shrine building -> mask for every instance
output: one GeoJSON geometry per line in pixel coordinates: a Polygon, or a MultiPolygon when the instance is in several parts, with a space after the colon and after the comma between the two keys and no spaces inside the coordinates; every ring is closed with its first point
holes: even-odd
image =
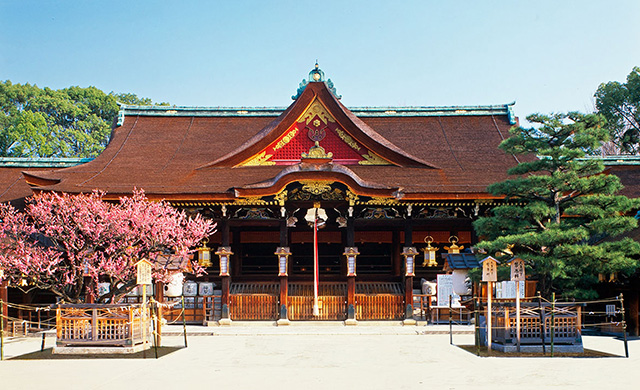
{"type": "MultiPolygon", "coordinates": [[[[507,179],[507,169],[518,163],[518,157],[504,153],[497,147],[517,122],[510,104],[479,106],[345,108],[332,83],[316,65],[300,86],[288,108],[256,108],[149,106],[122,106],[107,147],[97,158],[70,166],[21,169],[24,180],[13,184],[2,195],[12,190],[18,199],[18,190],[87,193],[96,189],[107,191],[106,199],[114,199],[142,188],[151,200],[165,200],[189,213],[198,213],[217,222],[217,232],[209,237],[210,263],[202,256],[207,273],[193,281],[210,284],[217,294],[194,294],[194,308],[203,307],[201,319],[262,320],[342,320],[409,319],[413,308],[413,290],[420,288],[420,279],[433,280],[444,271],[443,253],[468,250],[477,240],[471,223],[503,200],[486,192],[487,185],[507,179]],[[317,228],[319,314],[312,311],[314,283],[314,222],[317,228]],[[215,299],[207,301],[209,295],[218,297],[221,309],[214,314],[215,299]]],[[[158,284],[155,295],[161,300],[166,289],[158,284]]]]}

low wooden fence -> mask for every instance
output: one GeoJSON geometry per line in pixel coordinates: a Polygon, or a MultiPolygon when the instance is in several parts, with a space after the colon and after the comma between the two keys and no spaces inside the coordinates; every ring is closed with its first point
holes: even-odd
{"type": "Polygon", "coordinates": [[[319,296],[319,316],[313,316],[313,296],[288,296],[289,320],[346,320],[346,296],[319,296]]]}
{"type": "MultiPolygon", "coordinates": [[[[551,315],[552,308],[548,303],[539,308],[537,303],[525,303],[521,305],[520,324],[520,344],[542,344],[541,330],[544,335],[545,343],[550,343],[552,328],[553,332],[554,344],[574,344],[581,343],[581,307],[576,305],[564,305],[556,304],[554,315],[551,315]]],[[[493,309],[493,316],[492,339],[498,344],[515,344],[517,340],[517,321],[515,308],[509,304],[503,304],[493,309]]]]}
{"type": "Polygon", "coordinates": [[[276,320],[278,317],[278,296],[273,294],[230,294],[229,315],[232,320],[276,320]]]}
{"type": "Polygon", "coordinates": [[[356,294],[356,319],[361,320],[399,320],[404,318],[404,312],[403,308],[404,304],[404,296],[392,294],[356,294]]]}
{"type": "Polygon", "coordinates": [[[143,343],[145,333],[148,341],[151,318],[148,307],[143,310],[142,306],[138,305],[108,304],[81,304],[77,305],[60,305],[57,309],[56,316],[57,346],[133,346],[143,343]]]}

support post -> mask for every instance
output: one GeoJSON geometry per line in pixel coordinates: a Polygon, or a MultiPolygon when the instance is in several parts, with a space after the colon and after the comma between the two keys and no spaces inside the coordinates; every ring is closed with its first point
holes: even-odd
{"type": "Polygon", "coordinates": [[[552,295],[551,317],[550,341],[550,347],[551,357],[555,356],[554,355],[554,340],[555,322],[554,324],[555,316],[555,292],[553,292],[552,295]]]}
{"type": "Polygon", "coordinates": [[[345,325],[357,325],[357,321],[355,313],[356,300],[355,297],[356,283],[355,276],[348,276],[347,279],[347,320],[345,321],[345,325]]]}
{"type": "Polygon", "coordinates": [[[4,319],[5,321],[4,312],[4,301],[1,297],[0,300],[0,360],[4,360],[4,319]]]}
{"type": "Polygon", "coordinates": [[[181,295],[182,313],[183,332],[184,340],[184,345],[186,349],[188,347],[187,336],[186,324],[185,313],[185,304],[184,295],[181,295]]]}
{"type": "Polygon", "coordinates": [[[453,345],[452,330],[452,295],[449,295],[449,331],[450,341],[450,345],[453,345]]]}
{"type": "Polygon", "coordinates": [[[8,323],[8,304],[7,306],[8,300],[8,282],[5,278],[5,280],[0,281],[0,300],[6,304],[0,309],[0,320],[2,322],[4,329],[7,329],[8,323]]]}
{"type": "Polygon", "coordinates": [[[545,329],[544,322],[544,311],[542,305],[542,300],[540,292],[538,290],[537,294],[538,298],[538,306],[540,313],[539,312],[540,320],[540,336],[542,345],[543,353],[544,354],[546,354],[545,337],[544,333],[545,329]]]}
{"type": "Polygon", "coordinates": [[[222,288],[221,303],[222,307],[221,314],[221,318],[219,322],[220,325],[231,325],[231,321],[229,312],[230,294],[230,276],[221,276],[222,288]]]}
{"type": "Polygon", "coordinates": [[[491,353],[492,341],[492,283],[490,280],[487,284],[487,347],[487,351],[489,355],[491,353]]]}
{"type": "MultiPolygon", "coordinates": [[[[162,328],[163,310],[162,304],[164,301],[164,283],[157,280],[155,290],[156,300],[155,304],[156,314],[155,312],[156,318],[156,342],[157,346],[162,346],[162,331],[161,333],[162,328]]],[[[204,307],[204,300],[203,305],[204,307]]]]}
{"type": "Polygon", "coordinates": [[[280,299],[279,318],[277,321],[277,325],[289,325],[290,323],[288,316],[288,310],[287,306],[288,298],[288,276],[280,276],[280,299]]]}
{"type": "Polygon", "coordinates": [[[622,321],[622,328],[624,340],[625,357],[628,358],[629,356],[628,347],[628,343],[626,331],[625,313],[624,304],[623,293],[621,293],[619,298],[620,300],[621,309],[622,321]]]}
{"type": "Polygon", "coordinates": [[[516,332],[517,344],[517,348],[518,354],[521,350],[521,338],[520,307],[520,283],[522,282],[516,281],[516,287],[517,285],[516,292],[516,332]]]}
{"type": "Polygon", "coordinates": [[[475,339],[476,355],[480,357],[480,334],[479,313],[479,298],[476,296],[474,296],[474,311],[475,333],[475,339]]]}

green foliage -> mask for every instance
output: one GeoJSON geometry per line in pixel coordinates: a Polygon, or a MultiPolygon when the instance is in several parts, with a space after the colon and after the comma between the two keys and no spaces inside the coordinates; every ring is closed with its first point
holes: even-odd
{"type": "Polygon", "coordinates": [[[604,169],[602,162],[596,159],[580,159],[587,154],[593,153],[609,136],[601,116],[570,113],[547,116],[536,114],[526,118],[539,126],[529,129],[514,127],[511,131],[512,136],[501,143],[500,148],[508,153],[522,155],[524,161],[508,171],[514,178],[489,186],[488,190],[495,195],[505,195],[505,204],[494,208],[491,216],[480,218],[473,224],[482,241],[477,245],[503,262],[515,254],[525,260],[529,274],[538,280],[540,289],[546,296],[555,291],[569,297],[592,298],[596,295],[594,288],[600,274],[607,275],[614,273],[629,275],[639,267],[640,243],[627,239],[613,242],[612,238],[637,227],[637,219],[625,215],[640,208],[640,200],[614,194],[622,188],[618,176],[600,174],[604,169]]]}
{"type": "Polygon", "coordinates": [[[108,143],[112,126],[119,110],[118,103],[145,105],[153,105],[152,99],[138,97],[132,93],[116,94],[112,92],[108,94],[94,87],[82,88],[75,86],[59,90],[43,89],[27,84],[23,85],[0,81],[0,156],[13,157],[96,157],[108,143]]]}
{"type": "Polygon", "coordinates": [[[596,102],[596,107],[599,113],[603,115],[608,121],[608,128],[611,134],[613,143],[616,145],[620,152],[627,153],[636,154],[640,153],[640,67],[635,67],[627,77],[627,83],[612,82],[604,83],[599,86],[595,94],[596,102]]]}

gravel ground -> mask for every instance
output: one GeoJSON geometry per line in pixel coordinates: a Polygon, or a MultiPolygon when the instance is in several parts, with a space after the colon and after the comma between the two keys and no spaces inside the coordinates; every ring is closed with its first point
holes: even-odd
{"type": "MultiPolygon", "coordinates": [[[[636,388],[638,381],[637,371],[640,361],[640,340],[629,341],[630,357],[570,358],[533,357],[529,358],[479,357],[449,343],[449,336],[435,327],[369,326],[346,327],[334,326],[237,326],[227,328],[189,327],[188,348],[184,348],[183,337],[176,335],[164,337],[159,359],[155,360],[153,350],[146,352],[146,360],[142,356],[89,358],[51,355],[54,338],[48,338],[45,352],[39,352],[41,340],[33,337],[5,339],[5,361],[0,362],[0,388],[9,389],[227,389],[477,389],[510,387],[520,389],[578,389],[636,388]]],[[[584,336],[584,347],[619,356],[624,355],[623,342],[610,337],[584,336]]],[[[458,327],[454,336],[454,345],[474,344],[468,327],[458,327]]],[[[176,327],[167,330],[182,330],[176,327]]]]}

